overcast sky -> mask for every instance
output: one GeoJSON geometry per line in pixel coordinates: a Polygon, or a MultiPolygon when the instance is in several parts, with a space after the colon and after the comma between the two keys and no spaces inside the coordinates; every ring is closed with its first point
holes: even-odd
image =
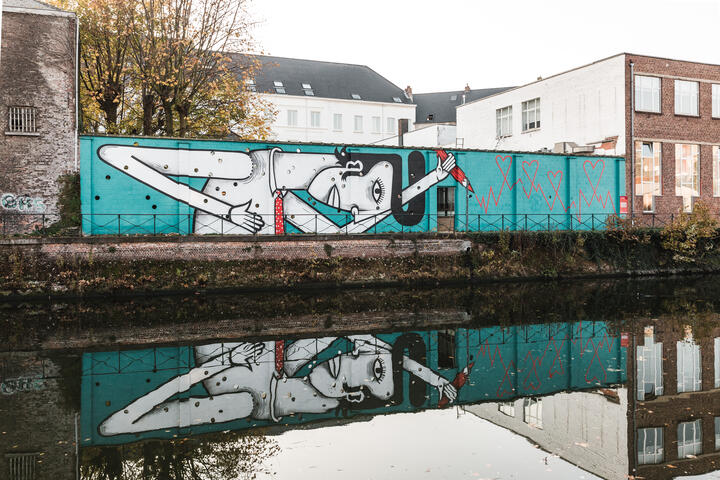
{"type": "Polygon", "coordinates": [[[266,54],[281,56],[367,65],[402,88],[411,84],[415,93],[462,89],[467,82],[473,88],[519,85],[622,52],[627,52],[720,64],[720,0],[434,0],[362,0],[252,0],[251,14],[258,23],[253,36],[266,54]]]}

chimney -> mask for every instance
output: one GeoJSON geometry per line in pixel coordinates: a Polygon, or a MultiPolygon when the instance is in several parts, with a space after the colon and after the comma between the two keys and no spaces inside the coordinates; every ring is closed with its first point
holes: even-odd
{"type": "Polygon", "coordinates": [[[405,93],[408,99],[409,97],[410,101],[413,101],[413,95],[411,86],[408,85],[405,89],[405,93]]]}
{"type": "Polygon", "coordinates": [[[464,90],[466,94],[469,93],[471,89],[470,88],[468,83],[467,82],[465,87],[464,90]]]}

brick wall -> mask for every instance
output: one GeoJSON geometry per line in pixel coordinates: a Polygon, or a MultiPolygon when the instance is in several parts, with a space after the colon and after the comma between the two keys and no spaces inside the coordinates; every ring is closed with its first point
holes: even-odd
{"type": "Polygon", "coordinates": [[[50,12],[46,14],[21,13],[6,10],[2,17],[2,50],[0,58],[0,176],[0,223],[5,223],[6,231],[26,231],[32,227],[18,213],[37,212],[49,214],[47,220],[52,221],[57,210],[58,176],[74,169],[75,155],[75,48],[76,28],[74,15],[62,12],[50,12]],[[9,106],[28,106],[37,108],[38,136],[7,135],[9,106]]]}
{"type": "Polygon", "coordinates": [[[229,237],[220,238],[184,237],[175,236],[149,239],[120,237],[58,241],[28,238],[4,241],[6,245],[24,245],[30,250],[53,259],[132,260],[245,260],[308,259],[333,257],[352,258],[374,258],[405,257],[413,255],[454,255],[466,252],[471,248],[471,240],[454,238],[414,239],[339,237],[321,237],[311,240],[274,238],[270,237],[253,238],[229,237]]]}
{"type": "MultiPolygon", "coordinates": [[[[634,180],[631,175],[631,159],[634,148],[631,132],[631,90],[632,86],[629,62],[634,62],[634,74],[661,77],[661,113],[635,112],[634,123],[634,136],[636,140],[661,142],[662,146],[661,168],[662,174],[662,196],[655,198],[655,210],[657,214],[666,215],[679,212],[683,204],[682,197],[675,196],[675,143],[700,144],[700,197],[694,198],[709,204],[714,212],[720,211],[720,197],[713,197],[712,145],[720,145],[720,119],[712,118],[712,83],[720,84],[720,65],[713,65],[627,54],[626,59],[626,130],[627,180],[626,191],[631,193],[631,185],[634,180]],[[675,115],[675,79],[695,81],[699,81],[699,117],[675,115]]],[[[643,201],[642,196],[635,196],[635,212],[642,213],[643,201]]]]}

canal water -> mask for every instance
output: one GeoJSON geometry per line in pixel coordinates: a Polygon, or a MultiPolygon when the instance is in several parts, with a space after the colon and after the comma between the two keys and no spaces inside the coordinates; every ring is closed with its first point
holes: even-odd
{"type": "Polygon", "coordinates": [[[346,478],[351,479],[718,478],[720,467],[720,278],[708,277],[489,284],[474,286],[256,294],[226,293],[168,297],[119,295],[108,298],[0,301],[0,479],[295,479],[346,478]]]}

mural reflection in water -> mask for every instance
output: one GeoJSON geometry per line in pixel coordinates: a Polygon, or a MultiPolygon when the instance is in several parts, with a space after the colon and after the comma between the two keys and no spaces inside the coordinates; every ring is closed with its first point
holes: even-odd
{"type": "Polygon", "coordinates": [[[381,414],[467,404],[625,383],[626,349],[604,322],[575,322],[539,325],[378,334],[246,342],[213,343],[204,345],[87,353],[83,354],[82,399],[82,445],[120,444],[146,437],[165,438],[181,435],[275,425],[290,425],[359,414],[381,414]]]}

